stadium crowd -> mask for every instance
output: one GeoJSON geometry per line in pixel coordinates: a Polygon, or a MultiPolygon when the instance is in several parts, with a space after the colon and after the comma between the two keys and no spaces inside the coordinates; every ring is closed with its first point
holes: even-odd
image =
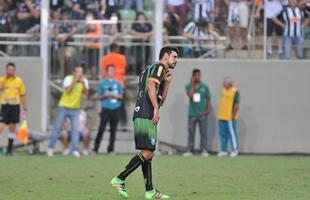
{"type": "MultiPolygon", "coordinates": [[[[264,14],[266,14],[267,22],[267,56],[272,58],[272,52],[277,48],[279,58],[286,59],[290,58],[286,49],[290,49],[290,37],[301,37],[297,41],[308,40],[308,31],[310,0],[291,1],[285,0],[269,0],[265,2],[261,0],[206,0],[167,0],[163,24],[164,28],[164,37],[165,43],[175,44],[182,48],[183,57],[217,57],[218,50],[230,51],[235,49],[249,51],[249,40],[252,36],[259,44],[253,47],[262,50],[264,22],[264,14]],[[292,6],[300,9],[295,17],[289,10],[292,6]],[[277,45],[272,45],[274,28],[276,31],[277,45]],[[284,30],[294,27],[298,28],[290,33],[284,30]],[[218,47],[223,43],[224,49],[218,47]],[[291,15],[286,19],[287,14],[291,15]],[[240,35],[240,39],[235,37],[240,35]]],[[[114,42],[124,42],[124,38],[129,35],[133,36],[130,45],[123,44],[121,49],[129,61],[127,71],[133,74],[140,74],[142,66],[149,62],[154,31],[152,24],[154,13],[154,1],[150,0],[113,1],[99,0],[51,0],[50,5],[50,37],[52,41],[51,58],[52,73],[61,70],[65,74],[72,71],[72,67],[77,63],[83,63],[88,66],[86,71],[94,75],[98,72],[99,56],[107,53],[109,45],[114,42]],[[86,21],[91,19],[120,20],[114,24],[87,24],[86,21]],[[82,39],[73,36],[77,34],[84,34],[88,36],[82,39]],[[99,39],[100,35],[105,35],[109,38],[103,41],[99,39]],[[78,45],[71,42],[81,42],[86,45],[78,45]],[[104,52],[99,53],[102,47],[104,52]]],[[[40,30],[40,0],[0,0],[0,33],[25,33],[37,36],[40,30]]],[[[27,45],[17,49],[14,55],[39,55],[38,46],[27,45]]],[[[308,57],[308,47],[298,46],[294,39],[292,44],[297,46],[297,58],[308,57]]],[[[11,50],[9,46],[0,45],[0,50],[9,54],[11,50]]],[[[39,40],[38,36],[26,39],[32,41],[39,40]]],[[[9,39],[5,37],[1,37],[3,41],[9,39]]],[[[24,37],[17,40],[26,40],[24,37]]]]}

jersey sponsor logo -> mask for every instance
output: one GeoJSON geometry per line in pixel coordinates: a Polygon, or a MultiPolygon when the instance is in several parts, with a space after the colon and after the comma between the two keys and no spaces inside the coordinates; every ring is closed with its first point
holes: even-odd
{"type": "Polygon", "coordinates": [[[156,143],[156,139],[155,138],[151,138],[151,142],[150,143],[154,146],[156,143]]]}
{"type": "Polygon", "coordinates": [[[162,65],[161,67],[160,65],[157,72],[157,76],[160,77],[162,73],[163,69],[162,65]]]}
{"type": "Polygon", "coordinates": [[[136,106],[138,107],[135,107],[134,111],[135,109],[135,112],[139,112],[140,108],[140,106],[136,106]]]}

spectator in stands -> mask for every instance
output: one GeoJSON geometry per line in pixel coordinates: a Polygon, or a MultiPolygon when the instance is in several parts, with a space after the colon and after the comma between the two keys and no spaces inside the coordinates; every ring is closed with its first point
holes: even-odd
{"type": "MultiPolygon", "coordinates": [[[[77,32],[77,29],[76,24],[67,22],[62,22],[62,23],[55,27],[55,29],[56,39],[59,44],[60,48],[59,54],[60,53],[59,57],[61,58],[61,63],[62,69],[64,69],[65,74],[66,74],[70,73],[71,69],[72,62],[72,58],[75,52],[75,48],[71,46],[68,45],[68,42],[72,42],[73,40],[72,36],[77,32]]],[[[70,19],[70,10],[65,9],[61,11],[61,20],[65,21],[70,19]]]]}
{"type": "MultiPolygon", "coordinates": [[[[40,27],[40,2],[37,0],[24,0],[22,3],[18,4],[17,13],[17,32],[20,33],[39,33],[40,27]]],[[[21,46],[18,48],[20,52],[20,55],[28,55],[35,56],[39,55],[39,48],[36,46],[26,45],[28,46],[21,46]]],[[[28,40],[28,41],[32,41],[37,38],[27,38],[29,39],[22,38],[23,41],[28,40]]]]}
{"type": "Polygon", "coordinates": [[[121,106],[123,98],[123,90],[119,81],[114,78],[115,69],[113,65],[109,65],[106,69],[107,74],[107,78],[100,81],[98,88],[97,95],[98,93],[98,98],[101,102],[102,109],[100,115],[100,123],[97,135],[95,141],[93,152],[97,154],[100,147],[101,140],[107,124],[109,121],[110,125],[110,137],[109,144],[107,150],[108,153],[114,153],[114,145],[116,134],[118,124],[119,114],[119,110],[121,106]]]}
{"type": "Polygon", "coordinates": [[[79,123],[79,116],[81,104],[82,94],[87,97],[89,88],[88,80],[84,77],[83,66],[77,65],[74,69],[73,74],[66,76],[63,82],[63,92],[61,98],[59,102],[59,109],[55,121],[47,151],[47,156],[51,157],[54,153],[54,148],[57,141],[59,133],[63,129],[63,125],[67,117],[70,119],[71,129],[72,132],[71,145],[72,154],[76,157],[80,157],[79,148],[79,135],[78,131],[79,123]]]}
{"type": "Polygon", "coordinates": [[[112,43],[115,42],[122,36],[127,32],[126,29],[120,21],[122,20],[121,16],[119,12],[112,12],[111,15],[110,20],[117,20],[117,23],[111,24],[105,24],[104,27],[105,34],[107,34],[111,36],[112,38],[112,43]]]}
{"type": "Polygon", "coordinates": [[[215,13],[215,5],[214,0],[195,0],[193,1],[194,9],[194,20],[197,21],[200,19],[204,19],[208,22],[210,23],[214,23],[215,13]]]}
{"type": "Polygon", "coordinates": [[[136,71],[137,75],[141,73],[142,71],[142,67],[147,63],[150,56],[150,47],[144,44],[145,42],[149,42],[150,38],[154,35],[153,29],[151,23],[147,22],[147,18],[145,14],[141,12],[138,12],[135,18],[136,22],[132,24],[132,34],[138,38],[142,38],[133,40],[136,42],[140,42],[144,43],[140,46],[136,46],[135,50],[136,66],[136,71]]]}
{"type": "Polygon", "coordinates": [[[273,32],[275,32],[278,48],[278,54],[279,56],[283,53],[282,48],[282,39],[281,37],[283,33],[283,28],[275,23],[273,20],[273,17],[275,17],[279,15],[282,12],[283,8],[283,7],[280,1],[278,0],[270,0],[265,2],[265,10],[267,21],[267,56],[268,58],[272,56],[272,44],[273,32]]]}
{"type": "Polygon", "coordinates": [[[213,28],[213,26],[210,26],[206,20],[202,19],[201,19],[197,22],[193,21],[186,25],[183,32],[183,36],[184,36],[189,40],[191,40],[193,45],[192,49],[192,53],[194,57],[199,57],[203,54],[210,50],[213,52],[210,56],[213,57],[217,55],[213,54],[216,53],[215,49],[215,45],[214,41],[219,37],[219,35],[213,28]]]}
{"type": "MultiPolygon", "coordinates": [[[[7,11],[7,4],[6,6],[5,2],[1,1],[0,4],[0,33],[10,33],[12,30],[12,18],[7,11]]],[[[6,45],[0,45],[0,51],[4,52],[5,54],[6,50],[6,45]]],[[[0,38],[4,41],[7,39],[5,38],[0,38]]]]}
{"type": "Polygon", "coordinates": [[[127,0],[125,1],[124,2],[124,9],[132,9],[133,4],[135,4],[135,11],[138,12],[143,12],[144,6],[143,0],[127,0]]]}
{"type": "MultiPolygon", "coordinates": [[[[79,116],[79,126],[78,131],[79,135],[79,139],[82,140],[84,149],[82,150],[82,154],[85,155],[89,155],[89,139],[90,131],[88,122],[87,117],[87,113],[83,110],[81,110],[79,116]]],[[[71,141],[72,135],[71,126],[69,118],[65,119],[64,128],[61,135],[64,148],[63,155],[69,155],[70,153],[69,142],[71,141]]]]}
{"type": "Polygon", "coordinates": [[[0,103],[1,107],[0,116],[0,137],[5,127],[8,126],[9,133],[8,134],[8,145],[6,153],[7,156],[12,156],[13,148],[14,144],[14,140],[16,136],[16,124],[18,124],[21,116],[23,118],[27,117],[26,91],[25,86],[21,77],[15,75],[16,67],[14,63],[8,63],[6,66],[6,74],[0,78],[0,103]],[[20,109],[23,111],[20,113],[20,109]]]}
{"type": "Polygon", "coordinates": [[[237,88],[233,86],[233,82],[231,77],[226,77],[223,82],[223,86],[220,99],[218,111],[219,129],[221,146],[221,150],[218,154],[219,157],[228,155],[227,147],[229,139],[231,141],[231,145],[232,151],[230,154],[231,157],[235,157],[239,154],[238,145],[238,138],[236,129],[239,109],[240,98],[240,94],[237,88]]]}
{"type": "Polygon", "coordinates": [[[50,3],[50,10],[55,11],[59,11],[65,7],[65,0],[51,0],[50,3]]]}
{"type": "Polygon", "coordinates": [[[71,0],[72,2],[72,16],[71,16],[73,20],[80,20],[85,18],[86,11],[86,7],[87,3],[86,5],[87,2],[83,0],[71,0]]]}
{"type": "MultiPolygon", "coordinates": [[[[87,24],[86,30],[85,33],[87,36],[91,36],[90,38],[86,38],[84,41],[86,45],[85,47],[86,47],[88,61],[87,63],[91,73],[93,79],[97,79],[99,77],[96,77],[99,71],[99,49],[101,48],[100,37],[102,33],[102,25],[100,24],[87,24]]],[[[86,20],[91,20],[95,19],[95,16],[93,12],[89,11],[88,11],[86,15],[86,20]]]]}
{"type": "Polygon", "coordinates": [[[166,31],[168,36],[176,36],[180,35],[179,23],[179,19],[177,15],[174,13],[169,12],[165,15],[164,20],[164,27],[166,31]]]}
{"type": "Polygon", "coordinates": [[[227,5],[229,10],[228,17],[228,33],[230,41],[230,43],[227,47],[227,50],[233,50],[233,45],[232,47],[235,38],[236,32],[236,28],[239,27],[242,41],[242,50],[248,50],[247,43],[247,32],[249,17],[249,5],[253,4],[252,3],[252,0],[224,0],[227,5]]]}
{"type": "Polygon", "coordinates": [[[24,2],[19,4],[18,3],[17,14],[18,32],[21,33],[26,33],[29,29],[34,28],[34,27],[39,25],[40,23],[39,19],[40,19],[40,1],[24,0],[24,2]]]}
{"type": "Polygon", "coordinates": [[[111,16],[113,12],[118,12],[119,8],[119,1],[117,0],[101,0],[101,16],[104,16],[104,18],[109,19],[111,16]]]}
{"type": "Polygon", "coordinates": [[[180,29],[182,29],[185,23],[186,11],[187,7],[190,7],[189,2],[188,0],[167,0],[168,10],[168,11],[172,13],[176,13],[179,17],[180,21],[179,20],[180,29]]]}
{"type": "Polygon", "coordinates": [[[308,24],[309,22],[310,21],[305,21],[304,14],[303,10],[297,7],[297,0],[289,0],[289,6],[284,8],[277,18],[276,16],[272,18],[276,24],[280,26],[284,29],[283,36],[283,40],[284,54],[282,58],[285,59],[290,59],[291,55],[291,49],[295,47],[296,51],[296,57],[299,59],[303,59],[303,47],[304,37],[303,30],[304,26],[308,24]],[[280,21],[278,17],[283,16],[284,22],[280,21]]]}
{"type": "Polygon", "coordinates": [[[177,39],[173,40],[174,39],[168,39],[168,36],[178,36],[180,35],[180,31],[179,20],[177,14],[169,12],[165,14],[164,19],[163,25],[164,29],[164,41],[166,45],[170,42],[175,43],[181,43],[181,41],[177,39]]]}
{"type": "Polygon", "coordinates": [[[200,147],[202,156],[209,156],[207,149],[207,117],[211,109],[211,97],[209,89],[207,85],[201,81],[201,73],[199,69],[193,69],[192,76],[189,84],[186,85],[185,90],[186,88],[186,93],[189,98],[188,123],[188,139],[187,152],[182,155],[186,157],[191,156],[194,150],[195,134],[197,124],[198,122],[200,134],[200,147]]]}

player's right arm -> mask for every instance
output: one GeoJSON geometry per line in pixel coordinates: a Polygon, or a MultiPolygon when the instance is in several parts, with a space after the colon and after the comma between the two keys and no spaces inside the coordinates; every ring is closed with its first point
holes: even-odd
{"type": "Polygon", "coordinates": [[[4,78],[2,77],[0,77],[0,91],[2,91],[4,87],[4,78]]]}
{"type": "Polygon", "coordinates": [[[152,123],[155,124],[157,124],[159,120],[160,116],[159,111],[159,107],[157,99],[156,90],[156,86],[157,82],[155,82],[155,80],[150,78],[148,81],[147,88],[148,86],[148,95],[152,104],[152,105],[154,109],[154,114],[152,119],[152,123]]]}
{"type": "Polygon", "coordinates": [[[70,76],[67,76],[64,80],[63,86],[66,91],[66,92],[70,93],[73,89],[75,86],[77,82],[77,79],[74,75],[72,80],[70,76]]]}

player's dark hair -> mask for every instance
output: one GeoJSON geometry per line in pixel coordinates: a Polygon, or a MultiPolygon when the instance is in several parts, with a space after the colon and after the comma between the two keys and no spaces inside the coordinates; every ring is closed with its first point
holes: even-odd
{"type": "Polygon", "coordinates": [[[197,68],[192,71],[192,75],[193,77],[196,73],[200,73],[201,72],[199,68],[198,70],[197,68]]]}
{"type": "Polygon", "coordinates": [[[110,51],[112,52],[119,49],[119,45],[116,43],[112,43],[110,46],[110,51]]]}
{"type": "Polygon", "coordinates": [[[170,54],[173,50],[174,51],[178,54],[179,54],[179,51],[177,47],[169,46],[164,46],[166,47],[162,47],[160,51],[159,58],[160,61],[163,57],[165,53],[166,53],[170,54]]]}
{"type": "Polygon", "coordinates": [[[8,64],[7,62],[6,68],[10,67],[11,66],[15,68],[16,68],[16,66],[13,62],[9,62],[8,64]]]}

